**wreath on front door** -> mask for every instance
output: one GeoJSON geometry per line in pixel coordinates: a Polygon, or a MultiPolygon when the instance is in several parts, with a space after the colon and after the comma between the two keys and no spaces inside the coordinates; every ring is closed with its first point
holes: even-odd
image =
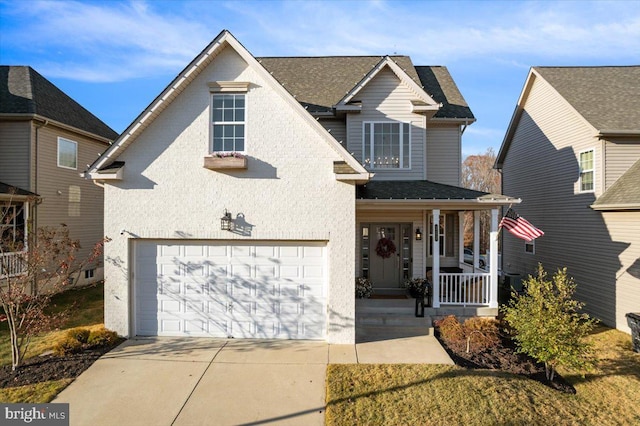
{"type": "Polygon", "coordinates": [[[376,254],[384,259],[389,257],[396,252],[396,247],[392,240],[385,238],[381,238],[378,242],[376,249],[376,254]]]}

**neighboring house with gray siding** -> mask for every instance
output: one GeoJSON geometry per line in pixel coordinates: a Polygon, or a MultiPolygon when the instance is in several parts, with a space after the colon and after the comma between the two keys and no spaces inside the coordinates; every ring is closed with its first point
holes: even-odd
{"type": "Polygon", "coordinates": [[[503,173],[503,191],[522,198],[522,204],[516,209],[519,214],[544,231],[545,235],[530,244],[503,232],[503,271],[525,274],[533,273],[539,261],[550,274],[557,268],[566,267],[577,283],[576,297],[586,303],[585,310],[610,326],[629,332],[625,317],[626,313],[640,311],[640,66],[605,66],[601,67],[534,67],[530,71],[497,158],[496,166],[503,173]]]}
{"type": "MultiPolygon", "coordinates": [[[[464,264],[460,220],[466,211],[492,210],[496,237],[499,206],[519,200],[460,188],[461,139],[464,129],[476,120],[445,67],[416,67],[407,56],[255,58],[227,31],[223,31],[173,80],[90,168],[87,173],[105,187],[105,233],[116,237],[105,247],[105,325],[123,335],[216,336],[242,338],[324,339],[334,343],[354,343],[356,331],[355,277],[369,277],[376,292],[401,291],[405,279],[427,276],[427,270],[433,268],[434,306],[466,305],[494,311],[497,306],[497,238],[492,239],[495,258],[490,271],[464,264]]],[[[413,302],[406,301],[413,316],[413,302]]]]}
{"type": "MultiPolygon", "coordinates": [[[[4,198],[18,204],[26,193],[38,194],[38,203],[32,203],[28,216],[31,222],[30,228],[21,218],[22,234],[39,227],[54,227],[65,223],[69,228],[71,237],[79,240],[82,248],[80,256],[87,257],[92,247],[103,238],[103,189],[82,176],[83,170],[105,151],[117,136],[116,132],[64,93],[32,68],[27,66],[0,66],[0,182],[6,185],[0,186],[4,198]],[[15,192],[15,196],[10,196],[9,192],[15,192]]],[[[93,280],[102,278],[102,266],[90,264],[90,269],[82,273],[81,279],[93,280]]]]}

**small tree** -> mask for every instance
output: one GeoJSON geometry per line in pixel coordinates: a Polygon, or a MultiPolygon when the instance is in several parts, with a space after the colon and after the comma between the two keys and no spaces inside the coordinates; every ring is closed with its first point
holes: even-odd
{"type": "Polygon", "coordinates": [[[527,354],[539,362],[544,363],[547,379],[552,381],[558,366],[562,366],[579,371],[591,370],[595,362],[592,348],[584,339],[594,327],[595,320],[584,314],[578,312],[585,304],[572,299],[576,286],[572,278],[568,277],[566,268],[557,271],[551,281],[547,279],[547,275],[540,263],[536,277],[530,276],[526,282],[526,292],[521,295],[513,293],[513,298],[504,309],[505,320],[515,331],[514,339],[519,352],[527,354]]]}
{"type": "Polygon", "coordinates": [[[64,312],[54,314],[47,311],[53,295],[75,284],[83,267],[94,262],[100,257],[105,240],[98,242],[87,259],[80,260],[75,257],[80,247],[79,242],[70,238],[68,227],[62,226],[57,228],[38,228],[37,236],[28,246],[28,251],[23,251],[24,245],[22,241],[17,242],[5,240],[0,245],[0,303],[4,312],[1,319],[7,321],[10,335],[12,351],[12,369],[14,370],[22,364],[26,351],[33,336],[58,326],[64,317],[64,312]],[[16,272],[16,259],[20,266],[16,272]]]}

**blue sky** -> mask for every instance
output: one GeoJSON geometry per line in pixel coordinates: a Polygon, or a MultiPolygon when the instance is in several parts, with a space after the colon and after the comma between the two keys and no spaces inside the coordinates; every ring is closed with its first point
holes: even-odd
{"type": "Polygon", "coordinates": [[[463,140],[463,155],[482,153],[489,147],[498,150],[529,68],[535,66],[640,65],[640,1],[610,1],[606,2],[566,1],[511,2],[503,1],[223,1],[78,1],[0,0],[0,63],[4,65],[30,65],[118,132],[122,131],[184,67],[223,29],[229,29],[254,56],[374,55],[399,54],[410,55],[415,65],[447,65],[478,121],[466,130],[463,140]]]}

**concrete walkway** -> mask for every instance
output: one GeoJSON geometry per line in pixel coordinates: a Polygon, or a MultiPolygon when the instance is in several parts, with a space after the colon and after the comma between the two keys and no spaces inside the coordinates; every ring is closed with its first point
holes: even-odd
{"type": "Polygon", "coordinates": [[[260,425],[264,424],[293,425],[324,425],[325,380],[326,366],[330,363],[453,363],[432,334],[413,337],[372,341],[349,345],[330,345],[325,342],[274,340],[237,340],[194,338],[154,338],[129,340],[99,359],[52,402],[70,404],[70,425],[260,425]]]}

